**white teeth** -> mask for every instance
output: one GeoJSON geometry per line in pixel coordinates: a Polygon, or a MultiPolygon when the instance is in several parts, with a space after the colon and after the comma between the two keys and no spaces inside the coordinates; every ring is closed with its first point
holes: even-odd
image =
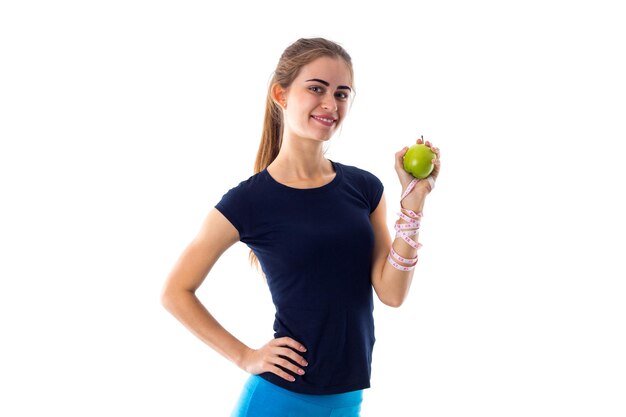
{"type": "Polygon", "coordinates": [[[316,119],[324,121],[330,123],[334,122],[334,119],[329,119],[320,117],[316,117],[314,116],[316,119]]]}

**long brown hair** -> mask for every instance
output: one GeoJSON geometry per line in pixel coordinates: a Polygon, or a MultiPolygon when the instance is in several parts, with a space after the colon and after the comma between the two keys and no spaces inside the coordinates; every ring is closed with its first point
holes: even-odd
{"type": "MultiPolygon", "coordinates": [[[[266,102],[266,106],[261,140],[254,166],[254,174],[258,173],[267,168],[277,156],[282,144],[283,122],[282,108],[272,99],[272,87],[277,84],[285,90],[290,86],[299,73],[302,67],[321,57],[341,58],[345,61],[349,69],[351,81],[353,81],[353,71],[351,58],[345,49],[335,42],[322,38],[301,38],[286,48],[282,54],[269,84],[266,102]]],[[[250,263],[258,268],[259,264],[256,256],[251,249],[249,256],[250,263]]]]}

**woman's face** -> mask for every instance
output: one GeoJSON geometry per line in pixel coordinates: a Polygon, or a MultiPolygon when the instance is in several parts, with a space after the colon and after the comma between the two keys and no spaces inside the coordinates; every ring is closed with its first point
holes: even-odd
{"type": "Polygon", "coordinates": [[[323,141],[330,139],[340,125],[347,113],[352,93],[351,86],[351,78],[349,68],[343,59],[326,57],[321,57],[304,66],[284,95],[282,104],[284,108],[285,133],[295,135],[299,137],[323,141]]]}

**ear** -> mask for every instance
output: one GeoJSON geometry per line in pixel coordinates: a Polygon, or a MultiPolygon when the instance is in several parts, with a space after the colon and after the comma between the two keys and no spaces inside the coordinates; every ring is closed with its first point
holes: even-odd
{"type": "Polygon", "coordinates": [[[286,102],[286,90],[281,87],[278,83],[276,83],[271,87],[271,92],[272,98],[277,105],[283,108],[285,108],[287,103],[286,102]]]}

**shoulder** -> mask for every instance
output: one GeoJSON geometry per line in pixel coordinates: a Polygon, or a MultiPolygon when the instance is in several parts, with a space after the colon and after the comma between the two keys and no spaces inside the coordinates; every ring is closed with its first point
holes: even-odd
{"type": "Polygon", "coordinates": [[[228,191],[229,192],[237,193],[248,192],[254,189],[258,185],[261,180],[261,176],[262,172],[260,172],[250,176],[246,179],[242,180],[236,185],[232,186],[228,191]]]}
{"type": "Polygon", "coordinates": [[[384,191],[384,186],[380,179],[374,174],[368,170],[355,166],[344,164],[340,164],[340,168],[342,168],[345,179],[344,183],[349,185],[345,188],[348,190],[352,190],[361,196],[369,208],[371,214],[378,205],[384,191]]]}
{"type": "Polygon", "coordinates": [[[359,183],[365,185],[369,185],[373,184],[378,185],[382,185],[382,183],[378,177],[370,171],[363,168],[352,165],[341,163],[336,162],[343,169],[343,173],[348,180],[354,183],[359,183]]]}
{"type": "Polygon", "coordinates": [[[249,199],[253,195],[255,191],[259,189],[259,185],[261,181],[261,172],[249,176],[247,179],[242,180],[237,184],[229,188],[224,194],[222,198],[223,201],[227,200],[240,203],[249,199]]]}

